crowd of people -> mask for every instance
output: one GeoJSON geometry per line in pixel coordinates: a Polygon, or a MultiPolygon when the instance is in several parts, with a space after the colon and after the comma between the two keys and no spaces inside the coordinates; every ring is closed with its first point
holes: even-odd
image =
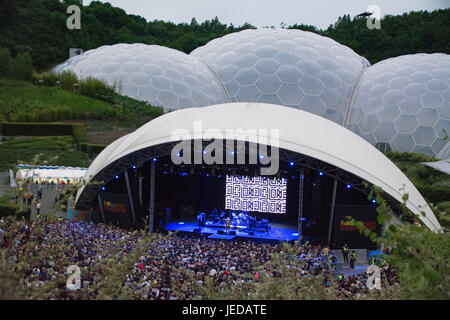
{"type": "MultiPolygon", "coordinates": [[[[132,263],[130,269],[124,273],[120,284],[121,288],[129,288],[136,298],[155,300],[203,298],[198,288],[205,284],[207,277],[212,278],[219,288],[224,286],[258,282],[262,272],[271,277],[280,276],[280,271],[271,262],[272,255],[284,251],[283,245],[240,241],[229,241],[171,236],[156,236],[132,263]]],[[[117,265],[135,249],[141,236],[140,232],[132,232],[110,225],[64,221],[20,223],[0,220],[0,249],[7,253],[7,257],[12,265],[23,262],[24,257],[32,257],[29,269],[24,275],[24,286],[38,288],[58,279],[67,279],[70,274],[67,270],[68,265],[76,265],[81,271],[81,284],[76,294],[65,287],[66,283],[61,281],[41,298],[56,299],[72,299],[77,296],[92,299],[97,298],[104,276],[104,269],[99,267],[102,260],[116,257],[117,265]]],[[[330,275],[336,263],[336,256],[326,247],[306,245],[296,250],[296,258],[299,262],[299,275],[304,276],[330,275]]],[[[324,286],[336,286],[341,298],[347,298],[366,290],[367,275],[363,274],[356,277],[325,279],[324,286]]],[[[392,283],[396,281],[395,276],[391,274],[388,266],[385,273],[392,283]]],[[[36,298],[30,293],[29,298],[36,298]]]]}

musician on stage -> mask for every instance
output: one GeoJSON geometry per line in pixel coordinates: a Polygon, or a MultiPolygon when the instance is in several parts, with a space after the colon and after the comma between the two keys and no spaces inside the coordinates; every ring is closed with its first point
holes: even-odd
{"type": "Polygon", "coordinates": [[[227,217],[226,220],[226,232],[228,233],[230,229],[230,217],[227,217]]]}

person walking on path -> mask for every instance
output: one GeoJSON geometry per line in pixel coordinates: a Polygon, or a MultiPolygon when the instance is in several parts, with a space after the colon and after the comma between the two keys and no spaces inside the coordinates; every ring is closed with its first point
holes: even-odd
{"type": "Polygon", "coordinates": [[[40,202],[36,202],[36,213],[39,217],[40,213],[41,206],[40,202]]]}

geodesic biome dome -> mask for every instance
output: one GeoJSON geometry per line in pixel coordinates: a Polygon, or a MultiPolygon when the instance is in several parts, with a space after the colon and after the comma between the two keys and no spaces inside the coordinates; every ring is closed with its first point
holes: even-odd
{"type": "Polygon", "coordinates": [[[225,102],[262,102],[288,106],[316,114],[340,124],[355,132],[374,145],[381,144],[388,146],[387,150],[416,152],[443,158],[450,156],[450,142],[444,138],[450,130],[450,54],[414,54],[388,59],[371,66],[369,62],[349,48],[329,38],[299,30],[285,30],[260,29],[246,30],[215,39],[193,51],[190,55],[171,49],[154,45],[134,44],[123,44],[104,46],[75,57],[56,67],[54,71],[72,70],[82,77],[91,76],[107,80],[111,84],[120,81],[123,90],[119,93],[163,107],[167,110],[204,106],[225,102]]]}
{"type": "Polygon", "coordinates": [[[211,41],[204,46],[196,49],[191,54],[212,68],[224,84],[229,95],[231,101],[272,103],[294,107],[319,115],[342,125],[347,105],[347,99],[354,83],[364,66],[370,63],[347,47],[342,45],[331,39],[314,33],[295,30],[283,30],[262,29],[260,30],[246,30],[228,35],[211,41]]]}
{"type": "Polygon", "coordinates": [[[449,141],[444,138],[450,131],[450,56],[445,54],[416,54],[391,58],[378,63],[365,70],[360,80],[350,113],[348,128],[361,136],[372,144],[383,143],[389,144],[392,150],[403,152],[413,152],[445,158],[449,156],[449,141]]]}
{"type": "Polygon", "coordinates": [[[54,68],[54,72],[71,71],[81,78],[93,77],[104,80],[111,85],[116,85],[119,93],[135,99],[145,101],[156,106],[161,106],[168,110],[202,106],[225,102],[224,94],[220,84],[208,67],[195,58],[176,50],[160,46],[141,44],[118,44],[110,46],[103,46],[74,57],[54,68]]]}

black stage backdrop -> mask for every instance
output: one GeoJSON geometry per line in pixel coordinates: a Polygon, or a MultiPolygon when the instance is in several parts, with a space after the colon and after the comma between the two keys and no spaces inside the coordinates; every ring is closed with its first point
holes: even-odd
{"type": "Polygon", "coordinates": [[[128,199],[127,195],[109,192],[103,192],[102,195],[103,205],[106,223],[118,224],[117,222],[122,226],[126,228],[130,227],[131,221],[131,213],[128,199]]]}
{"type": "Polygon", "coordinates": [[[356,220],[364,222],[366,227],[379,234],[380,228],[377,222],[377,214],[375,206],[365,205],[338,205],[335,207],[334,226],[334,234],[333,236],[336,247],[342,247],[345,243],[354,248],[365,248],[376,247],[376,244],[371,241],[368,237],[366,237],[360,233],[358,228],[347,221],[345,217],[350,216],[356,220]]]}

